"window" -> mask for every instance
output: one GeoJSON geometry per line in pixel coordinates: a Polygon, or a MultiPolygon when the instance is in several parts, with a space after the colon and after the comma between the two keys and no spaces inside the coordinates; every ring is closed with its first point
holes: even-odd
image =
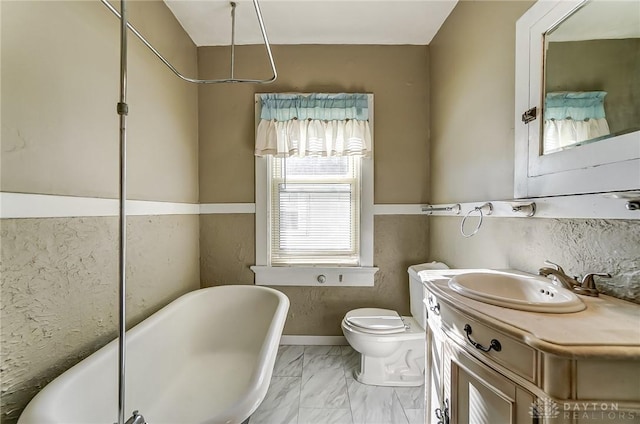
{"type": "Polygon", "coordinates": [[[373,286],[373,278],[377,268],[373,267],[373,161],[371,157],[371,144],[370,121],[372,114],[372,95],[326,94],[303,95],[299,94],[258,94],[256,98],[256,111],[260,118],[256,139],[256,265],[252,267],[258,285],[280,285],[373,286]],[[359,103],[352,110],[360,116],[344,115],[344,105],[349,103],[352,96],[359,103]],[[262,110],[278,101],[285,99],[286,105],[275,112],[262,110]],[[317,95],[322,101],[314,104],[317,95]],[[277,113],[277,120],[269,113],[277,113]]]}
{"type": "Polygon", "coordinates": [[[269,200],[270,226],[270,253],[271,265],[360,265],[360,245],[359,241],[360,219],[360,157],[344,156],[342,157],[309,157],[269,158],[271,186],[271,195],[269,200]]]}

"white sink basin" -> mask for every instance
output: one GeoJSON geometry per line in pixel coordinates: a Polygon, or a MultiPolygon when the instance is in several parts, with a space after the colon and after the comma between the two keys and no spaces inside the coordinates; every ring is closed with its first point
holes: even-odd
{"type": "Polygon", "coordinates": [[[448,284],[451,289],[466,297],[490,304],[519,310],[552,313],[566,313],[582,311],[586,307],[576,294],[571,291],[557,285],[547,278],[538,276],[497,271],[483,271],[481,272],[473,272],[457,275],[450,279],[448,284]]]}

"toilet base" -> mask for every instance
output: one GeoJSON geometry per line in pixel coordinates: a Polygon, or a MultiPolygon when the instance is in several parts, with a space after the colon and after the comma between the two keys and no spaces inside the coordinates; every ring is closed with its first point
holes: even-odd
{"type": "Polygon", "coordinates": [[[362,384],[382,386],[421,386],[424,382],[424,367],[425,351],[423,339],[410,342],[404,342],[402,349],[388,357],[372,357],[361,354],[361,362],[359,371],[354,372],[354,378],[362,384]]]}

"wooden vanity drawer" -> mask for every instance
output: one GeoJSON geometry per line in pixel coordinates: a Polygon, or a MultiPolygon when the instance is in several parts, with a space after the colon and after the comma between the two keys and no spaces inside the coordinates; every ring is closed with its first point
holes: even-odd
{"type": "Polygon", "coordinates": [[[536,366],[536,351],[523,343],[476,320],[471,318],[441,302],[439,302],[439,310],[442,327],[449,336],[459,343],[465,346],[467,350],[500,366],[533,383],[537,383],[536,366]],[[496,350],[497,345],[486,351],[494,338],[499,344],[499,351],[496,350]]]}

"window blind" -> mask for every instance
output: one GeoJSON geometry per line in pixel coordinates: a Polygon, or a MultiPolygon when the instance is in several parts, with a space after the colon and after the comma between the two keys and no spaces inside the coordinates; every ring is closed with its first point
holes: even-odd
{"type": "Polygon", "coordinates": [[[270,158],[271,186],[270,206],[271,219],[270,256],[272,265],[318,264],[345,265],[359,265],[360,248],[359,244],[360,212],[360,158],[348,156],[340,157],[306,157],[270,158]]]}

